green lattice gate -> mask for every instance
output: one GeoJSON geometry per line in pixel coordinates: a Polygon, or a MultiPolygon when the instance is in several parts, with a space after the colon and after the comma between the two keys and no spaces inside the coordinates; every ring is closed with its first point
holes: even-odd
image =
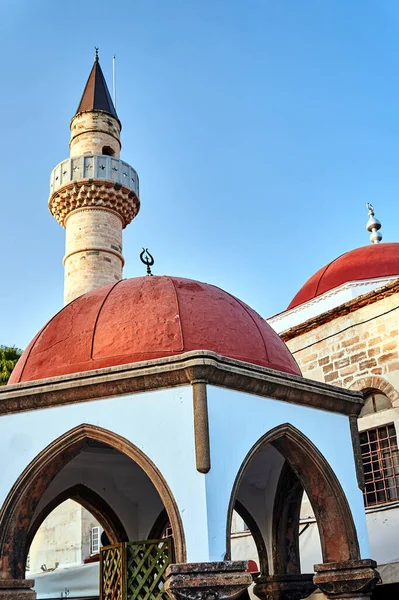
{"type": "Polygon", "coordinates": [[[166,568],[172,560],[172,538],[166,538],[161,540],[152,540],[122,543],[101,548],[100,557],[100,600],[169,600],[164,588],[166,568]]]}

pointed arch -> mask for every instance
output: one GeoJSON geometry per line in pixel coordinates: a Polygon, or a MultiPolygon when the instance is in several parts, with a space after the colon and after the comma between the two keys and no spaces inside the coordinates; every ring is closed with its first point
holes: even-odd
{"type": "Polygon", "coordinates": [[[301,483],[308,496],[315,514],[319,530],[323,558],[323,562],[338,562],[351,559],[360,559],[360,553],[356,530],[350,508],[343,490],[334,472],[326,460],[314,444],[302,433],[290,424],[286,423],[276,427],[260,438],[249,451],[240,468],[235,480],[230,500],[227,522],[226,539],[227,555],[230,556],[230,543],[229,534],[231,527],[232,512],[234,507],[240,485],[246,469],[254,455],[266,444],[270,444],[276,448],[285,459],[301,483]]]}
{"type": "Polygon", "coordinates": [[[39,528],[43,522],[57,506],[69,499],[73,500],[78,503],[91,513],[107,534],[111,544],[116,544],[120,542],[128,541],[128,537],[125,528],[117,515],[105,500],[95,492],[83,484],[78,484],[64,490],[49,502],[38,514],[32,521],[27,534],[25,545],[25,561],[33,540],[39,528]]]}
{"type": "Polygon", "coordinates": [[[252,515],[242,503],[236,498],[234,509],[247,525],[252,536],[257,550],[259,562],[259,568],[262,576],[268,575],[269,571],[268,556],[266,546],[261,532],[258,525],[252,515]]]}
{"type": "Polygon", "coordinates": [[[186,557],[183,526],[177,505],[169,488],[161,473],[150,459],[130,441],[108,430],[89,424],[81,424],[59,437],[37,455],[20,476],[10,491],[0,511],[0,577],[19,579],[24,578],[27,535],[33,519],[35,511],[41,498],[55,476],[76,456],[93,441],[104,443],[132,459],[147,475],[156,489],[168,514],[175,536],[175,549],[177,562],[185,562],[186,557]]]}

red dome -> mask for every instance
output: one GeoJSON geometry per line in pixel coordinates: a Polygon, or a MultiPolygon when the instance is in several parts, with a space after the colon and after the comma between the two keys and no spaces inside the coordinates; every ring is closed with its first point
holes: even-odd
{"type": "Polygon", "coordinates": [[[263,318],[241,301],[215,286],[186,279],[163,276],[153,276],[125,280],[98,288],[74,300],[53,317],[34,339],[23,354],[12,374],[9,383],[16,383],[158,358],[177,355],[194,350],[209,350],[225,356],[300,376],[300,370],[288,349],[279,337],[263,318]]]}
{"type": "Polygon", "coordinates": [[[288,306],[287,311],[347,282],[393,276],[399,276],[399,243],[381,243],[379,244],[372,244],[353,250],[342,255],[315,273],[304,285],[299,291],[288,306]]]}

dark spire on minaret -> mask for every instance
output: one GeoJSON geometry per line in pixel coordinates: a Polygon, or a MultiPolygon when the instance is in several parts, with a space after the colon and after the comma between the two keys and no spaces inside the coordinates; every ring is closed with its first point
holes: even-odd
{"type": "Polygon", "coordinates": [[[98,54],[98,48],[95,48],[95,53],[94,64],[91,71],[78,107],[76,114],[85,111],[94,111],[98,110],[107,112],[117,118],[116,110],[113,103],[101,68],[99,63],[98,54]]]}

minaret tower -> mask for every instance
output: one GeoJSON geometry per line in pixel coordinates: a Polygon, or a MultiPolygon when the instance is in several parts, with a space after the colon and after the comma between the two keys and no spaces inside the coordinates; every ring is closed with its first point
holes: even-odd
{"type": "Polygon", "coordinates": [[[122,229],[130,223],[139,211],[139,182],[137,173],[130,165],[120,160],[120,136],[121,126],[100,66],[96,49],[94,63],[76,113],[70,124],[70,158],[63,161],[51,172],[49,210],[66,231],[66,252],[63,261],[65,270],[64,291],[65,304],[94,288],[121,280],[124,262],[122,251],[122,229]]]}

